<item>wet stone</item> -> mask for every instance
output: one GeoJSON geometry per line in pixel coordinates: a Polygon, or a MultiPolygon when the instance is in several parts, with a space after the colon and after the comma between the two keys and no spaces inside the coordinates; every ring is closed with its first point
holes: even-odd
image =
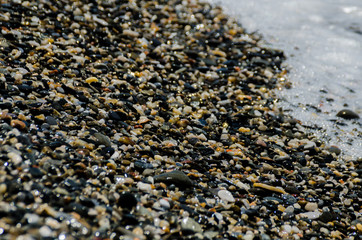
{"type": "Polygon", "coordinates": [[[39,168],[35,167],[30,167],[29,170],[30,174],[35,178],[40,178],[44,175],[43,173],[39,168]]]}
{"type": "Polygon", "coordinates": [[[222,200],[226,202],[232,203],[236,201],[235,200],[233,196],[230,191],[226,190],[220,190],[219,192],[218,190],[218,195],[220,198],[222,200]]]}
{"type": "Polygon", "coordinates": [[[136,198],[132,193],[128,192],[123,192],[125,193],[121,193],[117,203],[120,207],[131,210],[132,208],[136,207],[136,206],[138,202],[136,198]]]}
{"type": "Polygon", "coordinates": [[[152,164],[146,162],[141,160],[138,160],[134,162],[134,165],[135,169],[141,172],[142,172],[146,169],[152,169],[154,168],[152,164]]]}
{"type": "Polygon", "coordinates": [[[336,116],[346,119],[356,119],[360,118],[358,114],[348,109],[342,109],[342,110],[338,112],[336,116]]]}
{"type": "Polygon", "coordinates": [[[190,178],[184,173],[180,171],[176,170],[175,171],[169,172],[154,176],[155,183],[156,182],[164,182],[168,184],[174,184],[181,187],[189,187],[193,185],[193,184],[190,178]]]}
{"type": "Polygon", "coordinates": [[[202,228],[201,227],[196,221],[189,217],[188,217],[181,219],[181,230],[186,234],[188,234],[196,232],[202,232],[202,228]]]}
{"type": "Polygon", "coordinates": [[[332,153],[335,153],[336,155],[340,155],[342,151],[341,150],[341,149],[336,146],[333,145],[329,147],[328,146],[327,150],[332,153]]]}
{"type": "Polygon", "coordinates": [[[94,133],[94,135],[97,139],[99,144],[104,145],[107,147],[110,147],[111,145],[111,141],[109,137],[101,133],[94,133]]]}
{"type": "Polygon", "coordinates": [[[51,125],[58,125],[58,124],[57,120],[53,117],[51,116],[47,116],[45,119],[48,124],[51,125]]]}
{"type": "Polygon", "coordinates": [[[325,223],[330,222],[338,218],[338,215],[336,213],[329,211],[322,211],[324,212],[320,215],[318,219],[323,222],[325,223]]]}

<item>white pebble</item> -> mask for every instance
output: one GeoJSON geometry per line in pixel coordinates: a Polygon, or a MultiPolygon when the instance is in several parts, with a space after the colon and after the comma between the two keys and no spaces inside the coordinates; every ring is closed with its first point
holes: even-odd
{"type": "Polygon", "coordinates": [[[18,72],[18,73],[15,74],[14,77],[15,80],[20,80],[24,77],[23,76],[22,74],[18,72]]]}
{"type": "Polygon", "coordinates": [[[293,213],[294,211],[294,207],[292,206],[288,206],[285,210],[284,212],[287,213],[293,213]]]}
{"type": "Polygon", "coordinates": [[[289,234],[290,232],[291,234],[292,228],[290,225],[286,224],[282,226],[281,229],[289,234]]]}
{"type": "Polygon", "coordinates": [[[16,165],[21,163],[22,161],[22,157],[18,154],[14,152],[11,152],[7,154],[8,158],[10,158],[12,162],[16,165]]]}
{"type": "Polygon", "coordinates": [[[39,234],[43,237],[51,237],[52,233],[52,230],[47,226],[42,226],[39,230],[39,234]]]}
{"type": "Polygon", "coordinates": [[[319,211],[315,211],[311,212],[307,212],[299,214],[301,217],[305,217],[312,220],[315,219],[319,218],[321,214],[319,211]]]}
{"type": "Polygon", "coordinates": [[[220,190],[219,192],[218,190],[218,195],[220,198],[222,200],[226,202],[231,202],[231,203],[235,202],[235,200],[231,193],[232,192],[230,192],[227,190],[220,190]]]}
{"type": "Polygon", "coordinates": [[[141,191],[150,192],[152,189],[151,184],[150,184],[139,182],[137,185],[137,186],[141,191]]]}
{"type": "Polygon", "coordinates": [[[186,113],[191,113],[192,111],[192,107],[188,106],[185,106],[183,110],[183,113],[188,114],[186,113]]]}
{"type": "Polygon", "coordinates": [[[139,33],[138,32],[127,29],[125,29],[124,31],[123,29],[123,34],[131,37],[135,37],[134,38],[139,36],[139,33]]]}

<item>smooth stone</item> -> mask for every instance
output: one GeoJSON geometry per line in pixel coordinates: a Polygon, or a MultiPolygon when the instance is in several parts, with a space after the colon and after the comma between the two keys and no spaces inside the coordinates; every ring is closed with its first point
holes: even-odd
{"type": "Polygon", "coordinates": [[[145,169],[142,173],[143,176],[150,176],[154,174],[154,170],[152,169],[145,169]]]}
{"type": "Polygon", "coordinates": [[[22,162],[22,158],[21,155],[18,154],[14,152],[9,152],[7,155],[9,159],[11,159],[12,162],[16,165],[20,164],[22,162]]]}
{"type": "Polygon", "coordinates": [[[193,184],[190,178],[184,173],[178,170],[176,170],[174,171],[165,173],[155,176],[154,179],[155,182],[164,182],[168,184],[174,184],[181,187],[188,187],[193,185],[193,184]]]}
{"type": "Polygon", "coordinates": [[[220,232],[212,231],[206,231],[204,234],[204,236],[208,239],[214,239],[219,233],[220,232]]]}
{"type": "Polygon", "coordinates": [[[288,233],[291,233],[292,229],[291,225],[287,224],[286,224],[281,227],[282,231],[284,231],[288,233]]]}
{"type": "Polygon", "coordinates": [[[117,204],[123,208],[130,209],[131,209],[136,206],[138,201],[137,200],[135,196],[131,193],[129,192],[125,192],[121,194],[120,195],[120,196],[117,203],[119,203],[117,204]]]}
{"type": "Polygon", "coordinates": [[[106,146],[106,147],[110,147],[111,145],[111,141],[109,137],[103,134],[99,133],[94,133],[94,135],[97,139],[99,143],[106,146]]]}
{"type": "Polygon", "coordinates": [[[321,215],[322,214],[318,211],[312,211],[314,212],[309,212],[301,213],[300,215],[301,217],[305,217],[312,220],[319,218],[321,215]]]}
{"type": "Polygon", "coordinates": [[[42,237],[46,238],[47,237],[51,237],[52,235],[52,230],[47,226],[43,226],[39,229],[39,233],[42,237]]]}
{"type": "Polygon", "coordinates": [[[292,206],[288,206],[285,210],[284,212],[287,213],[293,213],[294,211],[294,207],[292,206]]]}
{"type": "Polygon", "coordinates": [[[328,211],[324,211],[319,217],[319,220],[325,223],[330,222],[338,218],[338,215],[336,213],[328,211]]]}
{"type": "Polygon", "coordinates": [[[51,116],[47,116],[45,119],[48,124],[51,125],[58,125],[58,124],[57,120],[53,117],[51,116]]]}
{"type": "Polygon", "coordinates": [[[340,149],[336,146],[333,145],[329,147],[328,146],[327,150],[332,153],[336,153],[334,154],[339,155],[341,153],[341,149],[340,149]]]}
{"type": "Polygon", "coordinates": [[[189,217],[186,217],[181,220],[181,227],[182,231],[191,232],[202,232],[202,228],[201,227],[196,221],[189,217]]]}
{"type": "Polygon", "coordinates": [[[169,201],[165,200],[167,199],[162,199],[160,200],[159,201],[160,205],[163,209],[167,210],[170,209],[171,206],[170,205],[169,201]]]}
{"type": "Polygon", "coordinates": [[[342,110],[338,112],[336,116],[346,119],[356,119],[360,118],[358,114],[348,109],[342,109],[342,110]]]}
{"type": "Polygon", "coordinates": [[[220,190],[219,192],[218,190],[218,195],[220,198],[222,200],[226,202],[229,202],[234,203],[235,201],[235,200],[230,191],[226,190],[220,190]]]}
{"type": "Polygon", "coordinates": [[[145,161],[138,160],[134,162],[134,167],[138,170],[140,170],[140,172],[143,172],[143,170],[148,169],[153,169],[153,165],[150,163],[145,162],[145,161]]]}
{"type": "Polygon", "coordinates": [[[143,183],[144,182],[139,182],[137,185],[137,187],[142,191],[149,192],[153,189],[152,188],[151,184],[143,183]]]}
{"type": "Polygon", "coordinates": [[[32,176],[32,177],[36,178],[40,178],[44,175],[43,173],[39,168],[35,167],[31,167],[30,166],[29,171],[32,176]]]}
{"type": "Polygon", "coordinates": [[[318,204],[314,202],[308,202],[305,206],[305,210],[308,211],[314,211],[318,208],[318,204]]]}

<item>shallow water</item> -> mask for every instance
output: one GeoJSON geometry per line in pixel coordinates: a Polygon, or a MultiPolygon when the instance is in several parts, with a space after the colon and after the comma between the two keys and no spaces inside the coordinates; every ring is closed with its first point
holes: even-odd
{"type": "Polygon", "coordinates": [[[282,49],[287,57],[286,65],[290,72],[288,77],[293,84],[293,89],[280,91],[279,95],[282,100],[279,104],[286,110],[291,110],[291,115],[302,121],[303,124],[318,127],[313,131],[329,145],[335,145],[342,149],[345,156],[351,156],[356,159],[362,156],[362,149],[361,130],[362,120],[343,120],[335,116],[338,111],[345,108],[349,109],[357,113],[362,117],[362,1],[348,0],[291,0],[287,1],[281,0],[270,1],[266,0],[209,0],[209,2],[222,6],[228,14],[236,18],[248,32],[256,32],[262,34],[267,46],[282,49]],[[341,121],[337,125],[335,120],[341,121]]]}

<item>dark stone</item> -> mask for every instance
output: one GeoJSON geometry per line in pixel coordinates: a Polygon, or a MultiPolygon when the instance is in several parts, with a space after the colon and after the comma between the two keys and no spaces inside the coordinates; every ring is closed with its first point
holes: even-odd
{"type": "Polygon", "coordinates": [[[70,179],[66,179],[64,182],[65,187],[69,190],[73,191],[75,190],[79,190],[81,189],[81,185],[74,181],[70,179]]]}
{"type": "Polygon", "coordinates": [[[337,146],[333,146],[333,145],[329,147],[328,146],[327,150],[332,153],[335,153],[337,155],[341,154],[341,148],[340,150],[337,146]]]}
{"type": "Polygon", "coordinates": [[[135,216],[131,214],[124,214],[122,217],[121,224],[126,226],[127,225],[137,225],[139,222],[136,216],[135,216]]]}
{"type": "Polygon", "coordinates": [[[144,161],[140,160],[138,160],[134,162],[134,165],[135,169],[139,171],[139,172],[143,172],[146,169],[153,169],[153,165],[144,161]]]}
{"type": "Polygon", "coordinates": [[[23,191],[19,192],[16,198],[17,203],[18,202],[22,202],[26,204],[30,204],[34,202],[34,197],[31,192],[27,191],[23,191]]]}
{"type": "Polygon", "coordinates": [[[321,216],[320,214],[319,220],[325,223],[330,222],[337,219],[338,217],[338,215],[336,213],[328,211],[324,211],[322,214],[321,216]]]}
{"type": "Polygon", "coordinates": [[[164,182],[168,184],[174,184],[181,187],[189,187],[193,185],[192,181],[191,180],[187,175],[180,171],[176,170],[174,171],[165,173],[158,175],[154,177],[155,182],[164,182]]]}
{"type": "Polygon", "coordinates": [[[66,205],[65,204],[64,211],[69,212],[75,212],[79,214],[83,217],[88,215],[88,213],[89,209],[85,206],[79,203],[73,202],[68,205],[66,205]]]}
{"type": "Polygon", "coordinates": [[[40,178],[44,175],[43,173],[39,168],[35,167],[31,167],[30,166],[29,171],[32,176],[32,177],[36,178],[40,178]]]}
{"type": "Polygon", "coordinates": [[[137,200],[134,195],[128,192],[125,192],[121,194],[118,200],[118,206],[122,207],[123,208],[131,210],[132,208],[136,207],[138,201],[137,200]]]}
{"type": "Polygon", "coordinates": [[[126,113],[118,111],[117,112],[115,111],[110,111],[108,115],[111,120],[119,121],[123,121],[128,119],[128,115],[126,113]]]}
{"type": "Polygon", "coordinates": [[[58,124],[57,120],[53,117],[51,116],[47,116],[45,119],[48,124],[51,125],[57,125],[58,124]]]}
{"type": "Polygon", "coordinates": [[[296,203],[297,201],[297,199],[291,195],[289,194],[282,194],[282,198],[286,205],[292,205],[296,203]]]}
{"type": "Polygon", "coordinates": [[[348,109],[342,109],[342,110],[338,112],[336,116],[346,119],[356,119],[360,118],[358,114],[348,109]]]}

